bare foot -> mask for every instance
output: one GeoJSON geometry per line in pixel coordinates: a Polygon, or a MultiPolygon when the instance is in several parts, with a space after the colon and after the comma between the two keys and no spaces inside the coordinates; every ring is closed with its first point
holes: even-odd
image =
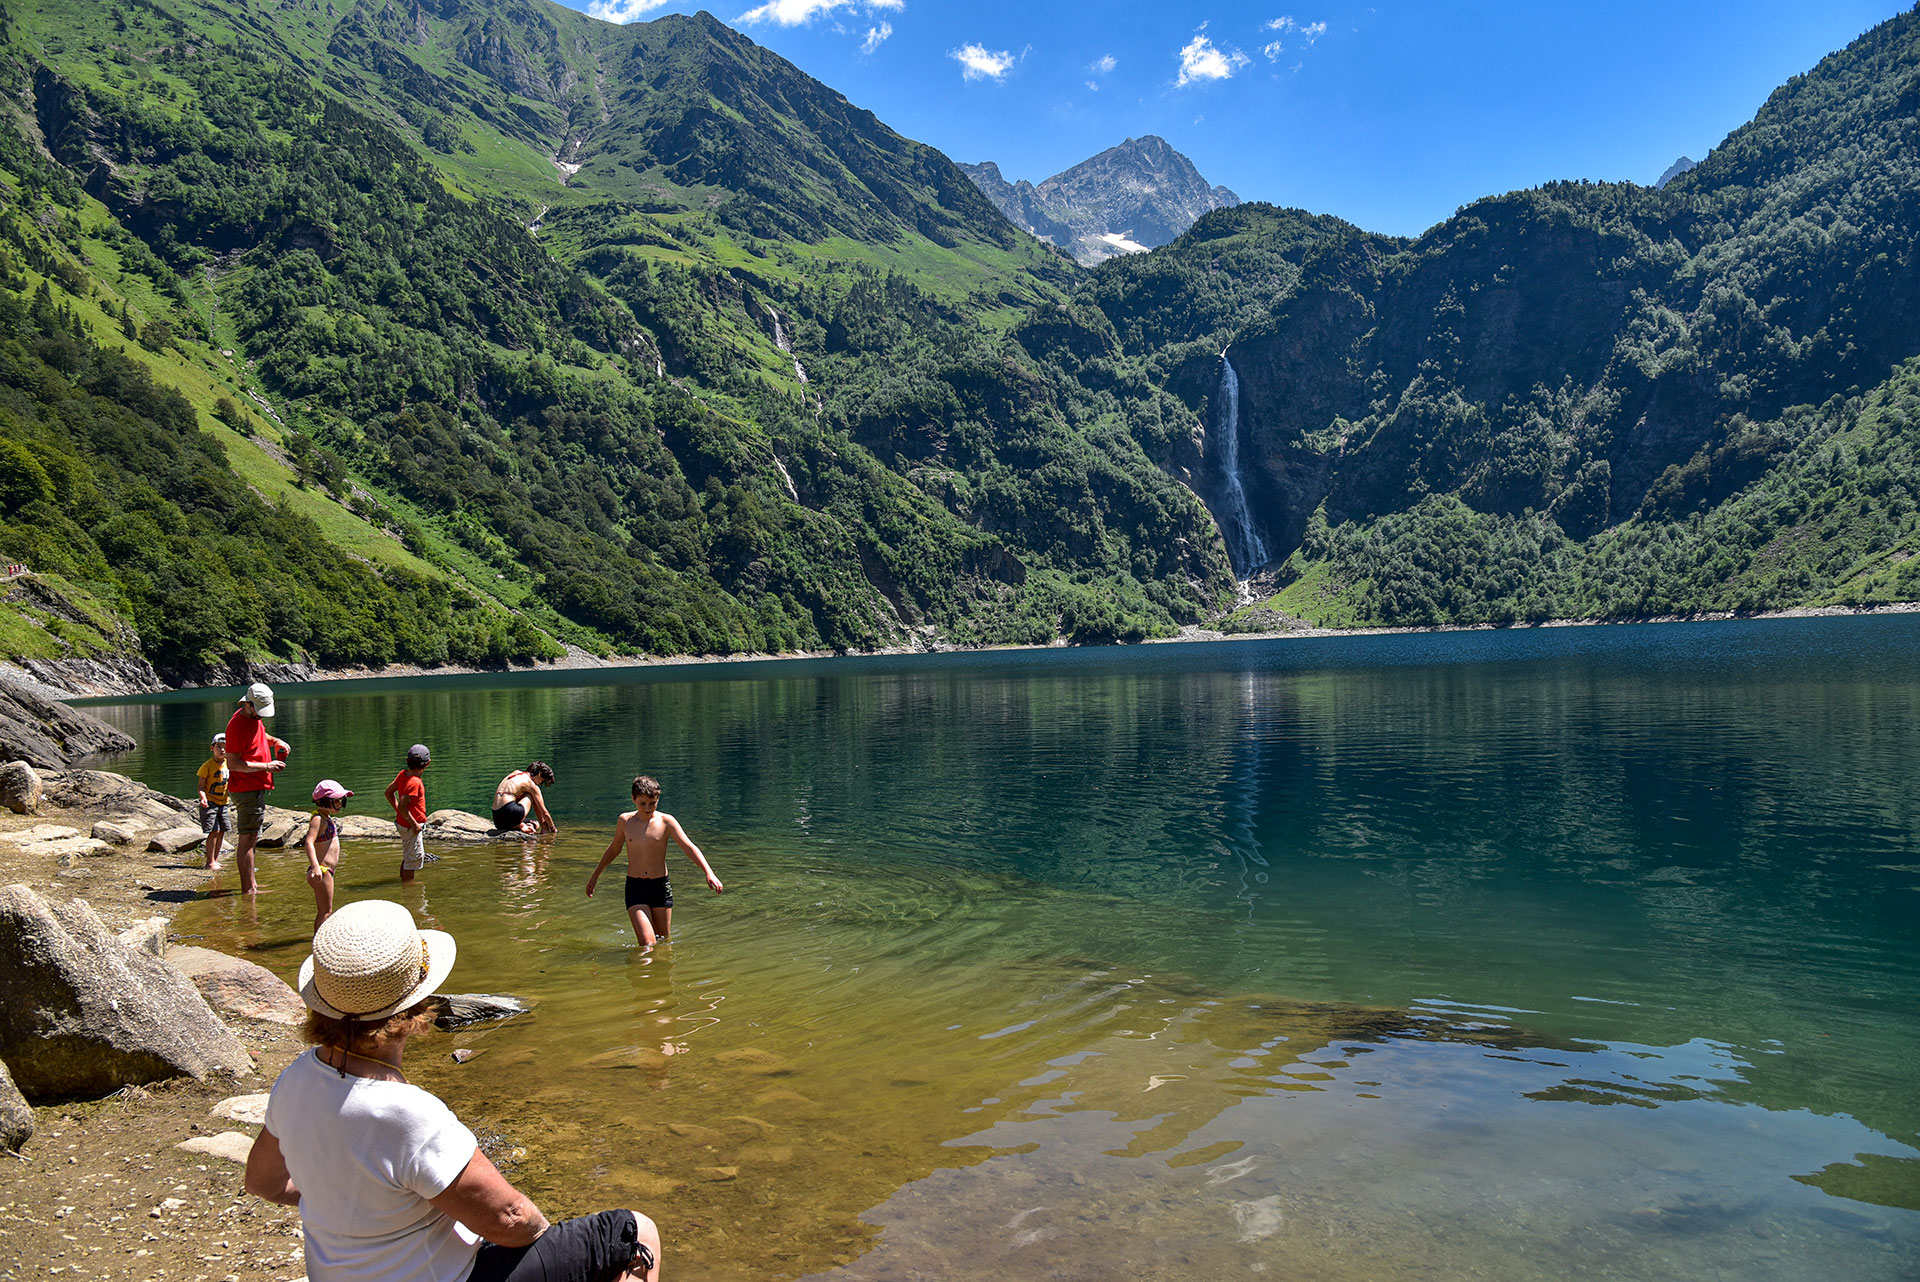
{"type": "Polygon", "coordinates": [[[217,872],[221,870],[222,866],[219,862],[211,862],[206,865],[206,870],[210,872],[217,872]]]}

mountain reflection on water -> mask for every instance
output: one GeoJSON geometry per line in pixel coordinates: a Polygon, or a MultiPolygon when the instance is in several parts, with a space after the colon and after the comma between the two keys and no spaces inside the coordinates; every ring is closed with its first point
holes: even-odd
{"type": "MultiPolygon", "coordinates": [[[[296,744],[296,787],[326,773],[376,797],[415,738],[434,746],[429,803],[482,810],[500,773],[537,756],[555,764],[558,840],[445,852],[404,896],[381,848],[347,849],[341,895],[401,897],[462,941],[455,987],[529,996],[534,1016],[461,1036],[486,1057],[456,1068],[429,1043],[416,1076],[502,1142],[520,1180],[557,1211],[636,1200],[669,1232],[676,1276],[938,1277],[978,1267],[1077,1278],[1271,1271],[1313,1277],[1910,1277],[1920,1240],[1920,1107],[1912,1089],[1920,806],[1909,778],[1920,744],[1920,617],[1904,616],[706,667],[629,673],[358,683],[281,691],[280,732],[296,744]],[[672,947],[638,956],[615,897],[580,893],[635,771],[651,772],[730,888],[717,898],[683,872],[672,947]]],[[[187,907],[176,925],[293,973],[308,916],[297,854],[272,856],[257,909],[223,897],[187,907]]],[[[133,774],[184,781],[226,704],[176,699],[103,709],[144,741],[133,774]]]]}

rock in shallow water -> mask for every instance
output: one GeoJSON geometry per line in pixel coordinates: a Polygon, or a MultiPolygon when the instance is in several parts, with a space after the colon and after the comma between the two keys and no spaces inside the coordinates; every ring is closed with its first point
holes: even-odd
{"type": "Polygon", "coordinates": [[[524,1001],[507,995],[491,994],[451,994],[442,996],[442,1008],[436,1017],[436,1023],[442,1030],[449,1030],[477,1023],[500,1020],[527,1013],[529,1008],[524,1001]]]}

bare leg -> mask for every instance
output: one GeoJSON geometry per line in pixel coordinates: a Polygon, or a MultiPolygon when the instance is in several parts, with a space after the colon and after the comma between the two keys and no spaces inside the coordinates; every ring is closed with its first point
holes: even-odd
{"type": "Polygon", "coordinates": [[[671,907],[662,906],[650,908],[649,912],[657,937],[661,942],[669,939],[670,931],[671,907]]]}
{"type": "Polygon", "coordinates": [[[415,878],[415,874],[414,870],[407,868],[403,862],[400,868],[400,879],[402,883],[412,882],[415,878]]]}
{"type": "Polygon", "coordinates": [[[236,836],[235,849],[235,860],[241,883],[241,893],[248,895],[258,894],[259,890],[256,875],[254,848],[258,838],[258,833],[248,834],[243,833],[236,836]]]}
{"type": "Polygon", "coordinates": [[[310,881],[316,901],[316,916],[314,924],[315,934],[331,914],[334,900],[334,877],[332,869],[325,869],[319,882],[310,881]]]}
{"type": "Polygon", "coordinates": [[[641,948],[650,948],[656,941],[656,935],[648,914],[649,910],[644,906],[635,905],[627,909],[631,923],[641,948]]]}
{"type": "Polygon", "coordinates": [[[638,1267],[638,1258],[623,1276],[631,1282],[661,1282],[661,1244],[657,1225],[647,1216],[637,1212],[633,1212],[636,1223],[638,1243],[646,1247],[654,1262],[650,1269],[643,1270],[638,1267]]]}
{"type": "Polygon", "coordinates": [[[219,856],[224,836],[224,831],[220,829],[215,829],[207,835],[205,846],[207,862],[206,866],[209,871],[218,871],[220,867],[219,856]]]}

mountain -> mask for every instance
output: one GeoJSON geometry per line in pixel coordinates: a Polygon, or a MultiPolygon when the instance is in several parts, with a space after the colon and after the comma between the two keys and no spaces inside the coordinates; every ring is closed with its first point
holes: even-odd
{"type": "Polygon", "coordinates": [[[1240,204],[1239,197],[1223,186],[1209,186],[1189,159],[1155,135],[1123,142],[1034,186],[1024,180],[1009,184],[993,161],[959,166],[1012,223],[1066,250],[1083,265],[1089,267],[1113,256],[1167,245],[1207,212],[1240,204]]]}
{"type": "MultiPolygon", "coordinates": [[[[1003,219],[968,174],[705,14],[616,28],[542,0],[47,0],[0,18],[0,554],[35,573],[0,587],[0,655],[48,675],[153,669],[172,682],[392,663],[504,666],[562,653],[707,653],[1136,639],[1222,618],[1247,574],[1268,599],[1226,622],[1479,623],[1920,600],[1920,140],[1920,17],[1902,14],[1778,90],[1753,120],[1665,187],[1562,182],[1476,201],[1416,240],[1373,235],[1335,218],[1260,204],[1213,207],[1163,248],[1084,270],[1003,219]]],[[[1033,189],[1032,226],[1080,200],[1105,235],[1158,236],[1216,192],[1160,141],[1144,138],[1033,189]]]]}
{"type": "Polygon", "coordinates": [[[428,0],[262,6],[207,0],[121,6],[54,0],[0,22],[8,147],[0,150],[0,271],[13,306],[0,314],[0,481],[9,487],[0,544],[38,575],[0,600],[0,644],[55,676],[130,643],[170,681],[222,680],[283,664],[510,663],[579,646],[595,652],[724,652],[1142,636],[1203,617],[1227,588],[1204,508],[1093,406],[1090,393],[1015,341],[1033,311],[1057,306],[1076,269],[1009,226],[953,165],[705,14],[616,27],[539,0],[428,0]]]}
{"type": "Polygon", "coordinates": [[[1688,157],[1683,155],[1666,168],[1653,184],[1656,189],[1663,189],[1674,179],[1696,167],[1696,163],[1688,157]]]}
{"type": "Polygon", "coordinates": [[[1920,13],[1885,22],[1774,93],[1750,122],[1663,189],[1570,181],[1476,201],[1414,241],[1375,236],[1333,220],[1257,204],[1208,214],[1171,247],[1104,265],[1080,290],[1157,384],[1172,390],[1203,429],[1158,457],[1226,513],[1242,492],[1268,552],[1272,608],[1328,623],[1465,623],[1553,617],[1621,617],[1920,598],[1920,417],[1914,414],[1920,317],[1908,303],[1920,289],[1920,13]],[[1239,475],[1225,480],[1223,349],[1235,366],[1239,475]]]}

